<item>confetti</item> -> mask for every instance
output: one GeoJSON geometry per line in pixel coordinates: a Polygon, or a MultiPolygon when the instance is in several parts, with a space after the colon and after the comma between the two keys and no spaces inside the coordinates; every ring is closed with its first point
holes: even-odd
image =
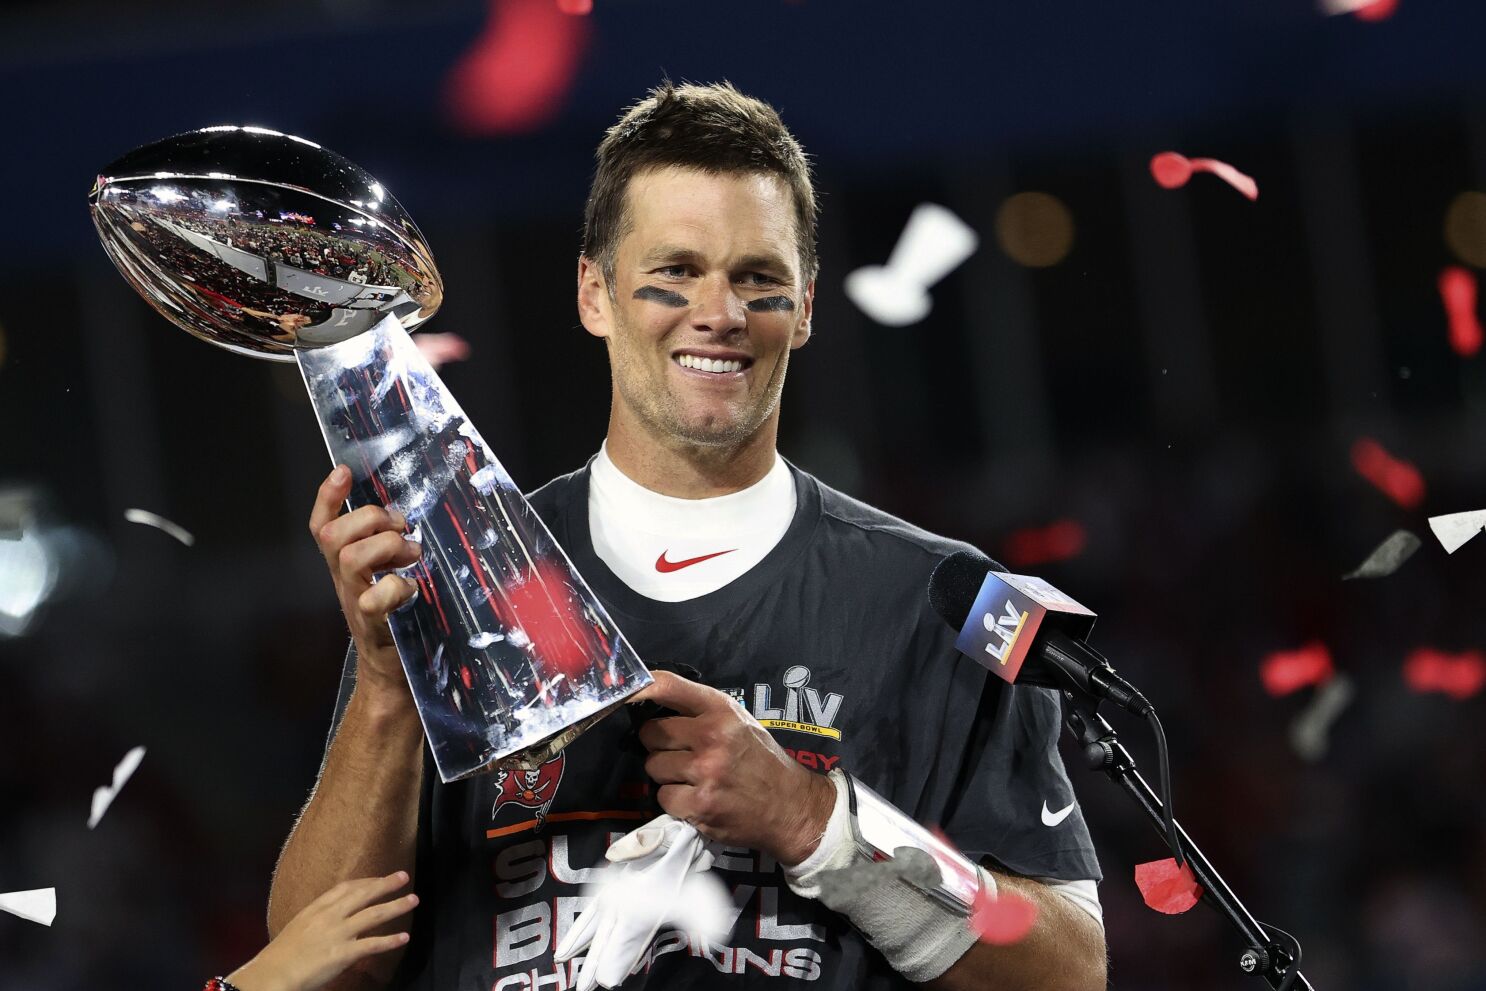
{"type": "Polygon", "coordinates": [[[155,527],[170,535],[186,546],[193,546],[195,538],[191,533],[173,522],[146,510],[132,508],[125,511],[124,516],[127,521],[155,527]]]}
{"type": "Polygon", "coordinates": [[[1167,189],[1175,189],[1186,185],[1195,172],[1207,172],[1223,180],[1250,200],[1257,200],[1259,193],[1256,181],[1227,163],[1211,158],[1188,158],[1176,152],[1169,151],[1156,154],[1150,162],[1150,170],[1157,184],[1167,189]]]}
{"type": "Polygon", "coordinates": [[[925,319],[933,306],[928,290],[976,251],[980,239],[975,231],[945,207],[926,203],[915,208],[886,265],[858,268],[847,275],[843,288],[851,301],[871,319],[886,326],[906,326],[925,319]]]}
{"type": "Polygon", "coordinates": [[[1321,642],[1315,641],[1295,650],[1273,652],[1262,661],[1260,673],[1261,680],[1267,692],[1276,697],[1287,695],[1307,686],[1324,682],[1335,674],[1330,650],[1321,642]]]}
{"type": "Polygon", "coordinates": [[[1136,865],[1134,874],[1136,883],[1147,906],[1165,914],[1181,914],[1196,906],[1204,891],[1196,881],[1188,863],[1178,867],[1173,857],[1136,865]]]}
{"type": "Polygon", "coordinates": [[[1420,647],[1411,652],[1404,663],[1403,674],[1404,680],[1415,693],[1443,693],[1458,701],[1467,699],[1479,693],[1486,684],[1486,655],[1477,649],[1454,655],[1426,647],[1420,647]]]}
{"type": "Polygon", "coordinates": [[[1007,539],[1004,546],[1004,556],[1008,564],[1017,567],[1025,567],[1072,559],[1082,552],[1086,543],[1086,532],[1081,523],[1070,519],[1061,519],[1041,528],[1026,528],[1013,532],[1007,539]]]}
{"type": "Polygon", "coordinates": [[[1483,339],[1483,329],[1477,314],[1478,285],[1474,273],[1461,266],[1450,266],[1441,271],[1437,285],[1448,320],[1449,340],[1452,349],[1462,356],[1472,356],[1480,350],[1483,339]]]}
{"type": "Polygon", "coordinates": [[[1398,7],[1398,0],[1321,0],[1320,6],[1322,11],[1328,15],[1353,14],[1359,19],[1370,21],[1380,21],[1392,15],[1398,7]]]}
{"type": "Polygon", "coordinates": [[[893,857],[882,861],[858,864],[846,869],[827,871],[820,876],[818,884],[828,899],[841,898],[849,900],[858,899],[886,880],[896,878],[924,889],[931,889],[941,882],[942,874],[936,861],[925,851],[910,847],[898,847],[893,857]]]}
{"type": "Polygon", "coordinates": [[[474,649],[479,650],[483,649],[495,643],[504,641],[507,638],[502,634],[498,634],[482,631],[470,637],[468,641],[469,646],[474,649]]]}
{"type": "Polygon", "coordinates": [[[915,847],[902,846],[895,849],[893,860],[889,862],[894,872],[901,880],[925,890],[933,889],[941,883],[943,876],[938,864],[928,852],[915,847]]]}
{"type": "Polygon", "coordinates": [[[466,360],[470,356],[471,350],[469,342],[457,334],[449,332],[437,333],[424,332],[413,335],[412,340],[430,366],[436,369],[445,364],[466,360]]]}
{"type": "Polygon", "coordinates": [[[1424,500],[1425,486],[1422,476],[1414,466],[1408,462],[1392,457],[1374,438],[1362,437],[1355,442],[1351,450],[1351,460],[1356,471],[1397,504],[1405,508],[1415,508],[1424,500]]]}
{"type": "Polygon", "coordinates": [[[138,746],[128,751],[114,769],[111,785],[96,788],[93,795],[90,815],[87,828],[94,829],[124,785],[139,766],[146,752],[144,746],[138,746]]]}
{"type": "Polygon", "coordinates": [[[455,124],[470,134],[508,134],[535,131],[557,114],[570,90],[590,37],[590,20],[565,14],[552,0],[489,0],[489,16],[484,32],[451,70],[445,80],[445,104],[455,124]]]}
{"type": "Polygon", "coordinates": [[[56,914],[56,888],[44,888],[4,893],[0,893],[0,910],[38,924],[51,926],[56,914]]]}
{"type": "Polygon", "coordinates": [[[1447,552],[1452,554],[1460,547],[1486,528],[1486,509],[1438,516],[1429,518],[1429,526],[1447,552]]]}
{"type": "Polygon", "coordinates": [[[1292,722],[1289,735],[1292,747],[1302,759],[1313,762],[1323,758],[1329,747],[1329,732],[1337,719],[1355,697],[1355,686],[1345,674],[1337,673],[1322,684],[1308,706],[1292,722]]]}
{"type": "Polygon", "coordinates": [[[1412,532],[1405,530],[1397,530],[1376,547],[1364,561],[1353,571],[1343,576],[1343,580],[1385,577],[1394,573],[1422,546],[1421,540],[1412,532]]]}
{"type": "Polygon", "coordinates": [[[1030,932],[1039,916],[1037,904],[1011,891],[1000,891],[994,898],[983,886],[977,894],[969,924],[981,941],[992,945],[1003,946],[1018,942],[1030,932]]]}

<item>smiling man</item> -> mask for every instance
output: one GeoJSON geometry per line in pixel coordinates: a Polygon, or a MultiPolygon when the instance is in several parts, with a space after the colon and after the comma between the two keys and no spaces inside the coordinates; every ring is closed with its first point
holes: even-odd
{"type": "Polygon", "coordinates": [[[494,774],[445,786],[436,781],[385,618],[413,589],[389,571],[418,557],[399,520],[372,506],[338,517],[350,481],[340,469],[323,483],[310,520],[355,639],[321,778],[278,863],[269,909],[272,932],[325,890],[346,879],[409,870],[420,898],[409,943],[394,972],[383,957],[347,973],[335,987],[567,991],[582,967],[555,954],[586,905],[581,884],[594,878],[609,844],[663,810],[712,840],[736,910],[723,944],[693,943],[684,932],[665,930],[641,950],[623,988],[900,987],[1097,990],[1105,983],[1097,862],[1056,746],[1061,721],[1056,693],[1003,683],[960,654],[924,595],[928,576],[939,559],[965,545],[932,535],[830,489],[780,458],[775,444],[789,355],[810,338],[816,272],[814,195],[806,157],[772,108],[727,86],[663,85],[626,112],[599,146],[576,281],[582,326],[606,345],[613,380],[607,438],[590,464],[535,491],[530,500],[642,658],[694,666],[701,684],[660,671],[644,695],[676,713],[632,731],[623,715],[602,721],[537,771],[494,774]],[[933,889],[867,870],[854,841],[868,812],[913,831],[914,821],[938,824],[959,848],[970,890],[1014,891],[1039,906],[1036,926],[1014,946],[980,945],[933,889]]]}

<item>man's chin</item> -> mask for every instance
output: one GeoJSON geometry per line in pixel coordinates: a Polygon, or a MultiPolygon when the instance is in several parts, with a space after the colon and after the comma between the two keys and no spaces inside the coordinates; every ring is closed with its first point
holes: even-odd
{"type": "Polygon", "coordinates": [[[693,445],[707,447],[725,447],[734,446],[746,440],[757,430],[757,426],[750,427],[748,423],[737,419],[711,416],[704,416],[673,422],[670,431],[677,439],[693,445]]]}

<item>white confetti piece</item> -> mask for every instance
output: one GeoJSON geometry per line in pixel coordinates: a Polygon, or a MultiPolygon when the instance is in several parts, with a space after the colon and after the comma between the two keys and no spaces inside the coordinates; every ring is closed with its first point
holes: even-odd
{"type": "Polygon", "coordinates": [[[914,210],[886,265],[859,268],[848,274],[843,287],[851,301],[872,319],[887,326],[905,326],[925,319],[933,306],[928,290],[977,250],[979,238],[975,231],[947,208],[934,204],[922,204],[914,210]]]}
{"type": "Polygon", "coordinates": [[[50,926],[56,915],[56,888],[44,888],[4,893],[0,893],[0,910],[41,925],[50,926]]]}
{"type": "Polygon", "coordinates": [[[1422,543],[1418,537],[1411,532],[1404,530],[1397,530],[1375,548],[1357,569],[1343,576],[1343,580],[1385,577],[1394,573],[1418,550],[1422,543]]]}
{"type": "Polygon", "coordinates": [[[124,515],[127,521],[154,527],[163,531],[173,537],[186,546],[193,546],[195,538],[191,533],[173,522],[151,512],[135,508],[130,508],[125,511],[124,515]]]}
{"type": "Polygon", "coordinates": [[[1330,728],[1355,696],[1355,688],[1350,678],[1339,671],[1319,687],[1309,705],[1296,716],[1290,727],[1290,741],[1293,748],[1303,760],[1318,761],[1328,751],[1330,728]]]}
{"type": "Polygon", "coordinates": [[[145,749],[142,745],[129,750],[114,770],[111,785],[98,787],[93,794],[91,811],[87,828],[94,829],[124,785],[139,766],[145,754],[145,749]]]}
{"type": "Polygon", "coordinates": [[[1446,551],[1453,554],[1457,549],[1486,528],[1486,510],[1480,510],[1433,517],[1429,519],[1430,527],[1446,551]]]}
{"type": "Polygon", "coordinates": [[[469,638],[469,646],[474,649],[483,649],[495,643],[500,642],[506,639],[504,635],[487,632],[481,632],[469,638]]]}

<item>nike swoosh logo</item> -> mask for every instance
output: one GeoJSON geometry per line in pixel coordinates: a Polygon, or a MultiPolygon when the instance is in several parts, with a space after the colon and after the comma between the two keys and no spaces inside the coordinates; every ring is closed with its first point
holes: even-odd
{"type": "Polygon", "coordinates": [[[1071,802],[1064,808],[1056,812],[1051,812],[1044,800],[1041,813],[1041,822],[1048,827],[1055,827],[1061,824],[1073,810],[1075,803],[1071,802]]]}
{"type": "Polygon", "coordinates": [[[674,562],[667,560],[665,550],[658,558],[655,565],[656,570],[661,573],[671,573],[725,554],[733,552],[737,549],[729,549],[674,562]]]}

